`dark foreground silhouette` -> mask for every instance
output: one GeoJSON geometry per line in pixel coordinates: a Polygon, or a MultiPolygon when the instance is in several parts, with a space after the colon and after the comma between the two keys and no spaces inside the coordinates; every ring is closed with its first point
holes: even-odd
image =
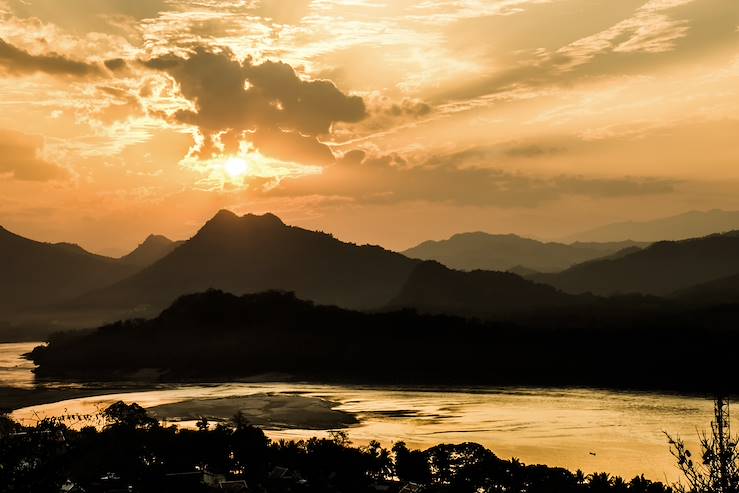
{"type": "Polygon", "coordinates": [[[525,465],[515,459],[503,460],[479,444],[439,445],[424,451],[411,450],[400,441],[387,451],[376,441],[362,447],[352,447],[344,433],[332,433],[329,439],[312,438],[306,441],[270,441],[261,430],[250,425],[238,414],[230,423],[220,423],[213,427],[203,418],[195,431],[162,426],[139,406],[117,402],[101,413],[106,423],[101,432],[89,426],[78,432],[68,428],[64,419],[47,419],[32,427],[24,427],[0,415],[0,483],[3,492],[135,492],[178,493],[219,491],[355,493],[370,492],[500,492],[557,493],[581,492],[668,493],[672,489],[639,476],[628,482],[604,473],[589,475],[541,465],[525,465]]]}
{"type": "MultiPolygon", "coordinates": [[[[583,307],[555,308],[508,320],[482,321],[443,315],[426,315],[407,310],[384,313],[366,313],[319,305],[298,299],[292,293],[274,292],[237,296],[213,290],[180,298],[155,319],[118,322],[91,331],[56,334],[47,346],[36,347],[29,356],[38,366],[38,376],[125,379],[157,376],[161,380],[217,380],[275,372],[307,379],[383,383],[473,383],[503,385],[582,386],[658,389],[710,392],[695,356],[695,340],[719,340],[728,347],[739,346],[739,333],[735,329],[739,306],[731,305],[707,309],[684,309],[647,298],[629,297],[583,307]]],[[[711,361],[712,375],[733,375],[732,359],[711,361]]],[[[739,390],[735,380],[725,382],[712,378],[712,383],[734,392],[739,390]]]]}

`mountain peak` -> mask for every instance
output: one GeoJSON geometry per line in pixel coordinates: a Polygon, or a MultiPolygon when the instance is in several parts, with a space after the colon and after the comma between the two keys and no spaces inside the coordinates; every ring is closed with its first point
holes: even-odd
{"type": "Polygon", "coordinates": [[[207,222],[213,222],[215,221],[220,222],[235,221],[239,219],[238,215],[231,211],[226,209],[221,209],[207,222]]]}
{"type": "Polygon", "coordinates": [[[139,246],[166,245],[172,243],[172,240],[162,235],[150,234],[139,246]]]}
{"type": "Polygon", "coordinates": [[[167,255],[183,242],[175,242],[162,235],[151,234],[130,253],[120,258],[122,262],[139,267],[145,267],[152,264],[167,255]]]}
{"type": "Polygon", "coordinates": [[[276,215],[270,212],[261,215],[249,214],[244,215],[241,219],[247,221],[258,222],[267,225],[271,224],[277,226],[285,226],[284,222],[276,215]]]}
{"type": "Polygon", "coordinates": [[[200,232],[227,232],[237,230],[244,228],[269,228],[286,226],[282,220],[272,213],[266,213],[262,215],[250,214],[239,216],[233,212],[225,209],[222,209],[201,228],[200,232]]]}

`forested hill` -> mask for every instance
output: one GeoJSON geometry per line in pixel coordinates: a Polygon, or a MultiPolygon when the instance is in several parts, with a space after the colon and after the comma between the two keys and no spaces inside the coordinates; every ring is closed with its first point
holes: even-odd
{"type": "MultiPolygon", "coordinates": [[[[290,293],[276,292],[237,296],[217,290],[182,297],[155,319],[118,322],[87,332],[55,335],[47,347],[37,347],[31,355],[40,376],[125,379],[141,370],[156,371],[162,380],[213,380],[275,372],[311,379],[376,382],[520,384],[679,389],[697,391],[709,390],[706,374],[688,367],[695,359],[694,340],[720,340],[729,347],[739,343],[735,322],[739,314],[739,305],[688,310],[657,300],[637,297],[595,302],[586,306],[559,307],[505,321],[487,322],[440,315],[421,315],[409,310],[380,313],[364,313],[302,301],[290,293]]],[[[712,362],[713,375],[730,374],[731,360],[712,362]]],[[[725,383],[739,391],[735,381],[725,383]]]]}

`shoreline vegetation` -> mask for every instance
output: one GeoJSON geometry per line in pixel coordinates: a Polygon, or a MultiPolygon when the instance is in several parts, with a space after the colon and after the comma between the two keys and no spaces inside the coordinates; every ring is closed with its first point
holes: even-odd
{"type": "MultiPolygon", "coordinates": [[[[607,313],[594,307],[512,320],[491,321],[419,313],[413,310],[367,313],[320,305],[298,299],[294,294],[275,291],[238,296],[215,290],[181,297],[156,318],[121,321],[92,330],[54,334],[47,345],[35,348],[28,356],[37,366],[37,377],[122,382],[135,378],[153,383],[230,380],[268,374],[290,375],[297,380],[347,383],[582,387],[665,391],[708,394],[717,386],[730,393],[737,393],[736,382],[713,381],[708,385],[701,372],[686,371],[683,364],[694,359],[692,340],[710,338],[723,341],[730,347],[739,343],[734,323],[739,313],[737,304],[708,309],[671,311],[628,304],[608,307],[607,313]]],[[[730,361],[719,362],[728,368],[714,368],[716,375],[731,375],[730,361]]]]}
{"type": "Polygon", "coordinates": [[[423,450],[412,450],[399,441],[388,450],[375,441],[361,447],[354,447],[343,432],[331,432],[329,438],[294,441],[272,441],[242,413],[213,426],[205,417],[198,421],[196,431],[164,425],[137,404],[117,402],[101,412],[102,428],[86,427],[78,431],[70,427],[80,416],[67,416],[43,419],[33,426],[23,426],[0,414],[0,482],[8,493],[63,491],[206,492],[225,491],[355,493],[384,491],[397,493],[507,491],[537,493],[559,492],[630,493],[672,493],[672,487],[638,476],[629,481],[605,473],[589,474],[541,465],[525,465],[516,459],[504,460],[476,443],[442,444],[423,450]]]}

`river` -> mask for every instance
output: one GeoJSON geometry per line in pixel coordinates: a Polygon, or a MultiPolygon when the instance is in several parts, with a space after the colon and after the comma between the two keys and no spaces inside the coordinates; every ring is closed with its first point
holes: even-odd
{"type": "MultiPolygon", "coordinates": [[[[712,417],[712,403],[709,399],[674,394],[583,389],[504,388],[476,387],[435,388],[377,387],[288,382],[230,382],[206,384],[174,384],[110,394],[103,390],[97,395],[71,399],[49,399],[47,403],[14,410],[11,417],[30,424],[42,417],[69,414],[91,414],[118,400],[137,403],[185,426],[193,424],[187,409],[226,407],[231,413],[248,408],[272,438],[302,438],[325,435],[328,428],[345,426],[351,440],[360,444],[376,438],[385,446],[401,440],[414,447],[424,448],[443,443],[471,441],[481,443],[503,458],[517,457],[526,464],[540,463],[589,473],[603,471],[629,478],[642,473],[652,480],[673,481],[679,477],[663,432],[679,435],[695,448],[696,430],[708,428],[712,417]],[[332,410],[336,415],[351,416],[355,423],[347,425],[330,425],[332,410]],[[305,421],[304,416],[320,416],[324,419],[305,421]]],[[[0,344],[0,387],[41,388],[33,379],[32,366],[20,356],[35,344],[0,344]]],[[[69,386],[63,382],[43,383],[44,389],[63,389],[69,386]]],[[[13,407],[11,403],[0,403],[0,407],[13,407]]]]}

